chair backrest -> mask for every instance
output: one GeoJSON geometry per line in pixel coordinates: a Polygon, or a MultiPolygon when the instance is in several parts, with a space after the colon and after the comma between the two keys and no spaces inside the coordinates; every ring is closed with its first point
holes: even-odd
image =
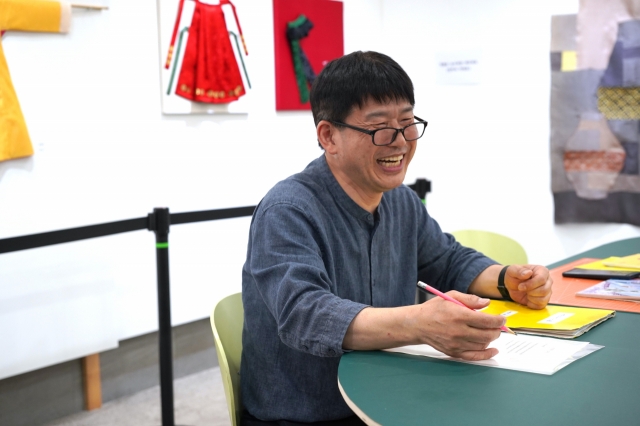
{"type": "Polygon", "coordinates": [[[239,426],[242,407],[240,396],[239,370],[242,351],[242,334],[244,315],[241,293],[236,293],[219,301],[211,314],[211,322],[220,369],[232,426],[239,426]]]}
{"type": "Polygon", "coordinates": [[[512,264],[528,264],[528,258],[525,250],[518,242],[506,236],[488,231],[476,230],[459,230],[451,233],[461,245],[472,248],[480,252],[498,262],[505,265],[512,264]]]}

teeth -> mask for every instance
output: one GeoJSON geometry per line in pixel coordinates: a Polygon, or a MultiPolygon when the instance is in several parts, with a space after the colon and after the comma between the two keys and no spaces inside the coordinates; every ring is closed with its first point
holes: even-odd
{"type": "Polygon", "coordinates": [[[398,165],[402,159],[403,159],[404,155],[397,155],[399,156],[395,156],[383,158],[377,161],[385,163],[387,165],[398,165]]]}

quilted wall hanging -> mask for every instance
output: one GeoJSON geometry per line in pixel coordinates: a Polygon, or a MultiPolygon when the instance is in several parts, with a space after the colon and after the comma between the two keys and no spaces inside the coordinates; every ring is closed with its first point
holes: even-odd
{"type": "Polygon", "coordinates": [[[550,147],[552,180],[556,223],[613,222],[640,225],[640,0],[581,0],[578,15],[552,16],[551,61],[550,147]]]}

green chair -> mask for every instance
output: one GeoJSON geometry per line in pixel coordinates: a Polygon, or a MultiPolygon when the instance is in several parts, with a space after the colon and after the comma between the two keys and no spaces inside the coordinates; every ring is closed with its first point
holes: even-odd
{"type": "Polygon", "coordinates": [[[240,396],[239,372],[242,349],[242,334],[244,315],[241,293],[237,293],[226,297],[217,303],[210,317],[220,369],[232,426],[239,426],[242,407],[240,396]]]}
{"type": "Polygon", "coordinates": [[[480,252],[498,262],[505,265],[514,264],[528,264],[528,258],[524,248],[516,241],[506,236],[488,231],[476,230],[459,230],[451,233],[461,245],[472,248],[480,252]]]}

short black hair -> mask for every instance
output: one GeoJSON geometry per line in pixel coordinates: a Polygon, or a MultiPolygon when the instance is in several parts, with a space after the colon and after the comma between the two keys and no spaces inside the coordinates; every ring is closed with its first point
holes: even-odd
{"type": "Polygon", "coordinates": [[[413,106],[415,105],[414,92],[412,81],[400,65],[387,55],[372,51],[356,51],[328,63],[319,74],[313,83],[310,94],[310,102],[316,127],[321,120],[344,121],[355,106],[361,107],[370,99],[382,103],[393,101],[407,101],[413,106]]]}

